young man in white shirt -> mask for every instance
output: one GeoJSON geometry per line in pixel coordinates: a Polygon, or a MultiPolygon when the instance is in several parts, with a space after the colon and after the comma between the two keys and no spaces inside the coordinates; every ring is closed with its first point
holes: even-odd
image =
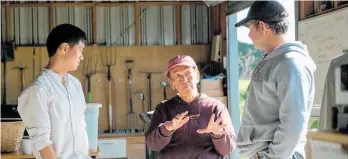
{"type": "Polygon", "coordinates": [[[70,24],[62,24],[55,27],[48,36],[46,45],[49,57],[49,62],[46,68],[41,72],[40,76],[36,79],[23,91],[18,99],[18,110],[33,144],[34,155],[38,158],[51,159],[85,159],[89,158],[89,151],[84,112],[86,108],[85,100],[80,81],[68,73],[77,69],[81,60],[83,60],[83,51],[86,45],[87,38],[85,33],[79,28],[70,24]]]}

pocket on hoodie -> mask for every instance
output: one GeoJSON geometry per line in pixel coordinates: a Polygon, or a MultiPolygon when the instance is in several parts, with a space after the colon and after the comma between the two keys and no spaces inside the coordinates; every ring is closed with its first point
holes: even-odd
{"type": "Polygon", "coordinates": [[[279,122],[275,122],[273,123],[268,123],[264,125],[254,125],[254,131],[253,133],[255,137],[250,140],[254,143],[257,142],[262,142],[273,141],[274,137],[274,134],[279,124],[279,122]]]}
{"type": "Polygon", "coordinates": [[[238,136],[237,137],[237,141],[236,141],[238,146],[248,145],[253,144],[252,140],[254,137],[254,126],[250,124],[241,124],[239,130],[238,136]]]}

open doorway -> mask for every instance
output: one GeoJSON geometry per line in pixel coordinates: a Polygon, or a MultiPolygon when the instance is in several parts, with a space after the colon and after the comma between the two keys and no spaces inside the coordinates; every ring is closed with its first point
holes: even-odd
{"type": "MultiPolygon", "coordinates": [[[[234,27],[235,23],[246,17],[248,12],[249,8],[247,8],[236,13],[232,14],[227,17],[227,46],[228,52],[227,57],[228,87],[229,101],[230,105],[229,107],[232,120],[236,133],[238,133],[239,128],[241,119],[243,115],[243,111],[247,93],[247,89],[249,85],[251,75],[257,64],[260,59],[264,53],[263,51],[255,49],[249,36],[249,29],[245,27],[241,27],[237,28],[234,27]]],[[[295,27],[295,4],[294,0],[277,0],[285,6],[289,13],[289,40],[295,40],[295,34],[296,36],[295,27]]],[[[239,150],[234,151],[230,158],[235,159],[239,159],[244,157],[239,155],[239,150]]]]}
{"type": "MultiPolygon", "coordinates": [[[[237,30],[238,53],[239,77],[239,90],[240,94],[239,101],[240,99],[239,105],[241,117],[243,113],[243,108],[245,103],[246,95],[247,88],[250,82],[250,77],[258,62],[264,53],[263,51],[254,48],[251,40],[248,36],[249,32],[249,29],[245,27],[238,27],[237,30]]],[[[289,40],[295,40],[295,5],[294,1],[284,0],[279,0],[286,8],[289,13],[289,21],[290,23],[288,32],[289,36],[289,40]]],[[[247,15],[249,8],[245,8],[247,9],[242,10],[231,16],[237,16],[237,21],[244,19],[247,15]]]]}

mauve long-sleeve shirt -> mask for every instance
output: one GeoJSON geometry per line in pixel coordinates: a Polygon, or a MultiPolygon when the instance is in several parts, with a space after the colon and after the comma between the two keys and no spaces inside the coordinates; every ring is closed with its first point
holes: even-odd
{"type": "Polygon", "coordinates": [[[158,159],[165,159],[222,159],[232,152],[236,145],[235,142],[235,134],[229,113],[225,105],[216,99],[209,97],[205,94],[201,93],[193,102],[189,103],[185,102],[178,96],[176,96],[171,99],[161,103],[157,106],[154,112],[149,129],[148,130],[145,135],[145,141],[149,148],[154,151],[158,151],[158,159]],[[222,124],[227,124],[225,130],[229,133],[222,135],[217,135],[208,133],[202,134],[197,133],[198,129],[206,128],[213,113],[215,114],[215,120],[221,116],[222,118],[222,124]],[[191,119],[181,127],[174,131],[170,132],[165,129],[164,124],[166,121],[170,121],[178,114],[185,112],[186,110],[192,115],[200,114],[197,119],[191,119]]]}

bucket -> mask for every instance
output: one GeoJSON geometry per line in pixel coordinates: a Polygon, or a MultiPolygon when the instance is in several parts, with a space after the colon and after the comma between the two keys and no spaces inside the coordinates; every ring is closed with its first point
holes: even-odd
{"type": "Polygon", "coordinates": [[[99,103],[87,103],[87,105],[85,113],[86,129],[89,143],[89,147],[90,151],[94,151],[95,152],[97,151],[98,137],[98,125],[99,109],[102,105],[99,103]]]}

